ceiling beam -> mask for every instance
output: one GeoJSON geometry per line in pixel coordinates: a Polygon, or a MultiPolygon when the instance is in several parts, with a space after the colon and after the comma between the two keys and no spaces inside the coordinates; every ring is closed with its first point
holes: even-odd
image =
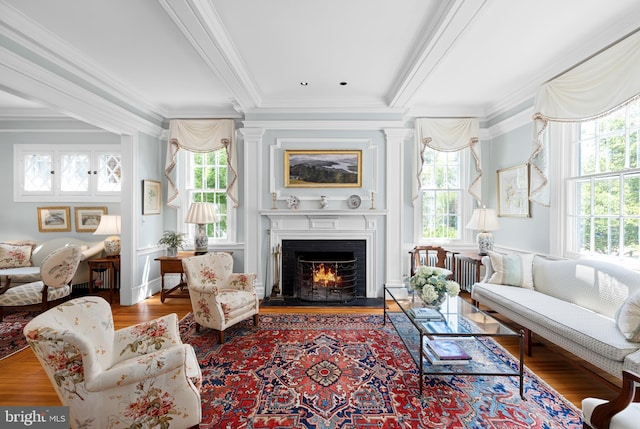
{"type": "Polygon", "coordinates": [[[243,110],[260,107],[262,98],[233,42],[216,10],[211,3],[197,0],[158,0],[165,11],[184,35],[213,73],[220,78],[235,96],[235,100],[230,100],[238,109],[243,110]]]}
{"type": "Polygon", "coordinates": [[[411,108],[412,98],[416,92],[441,61],[453,47],[457,39],[464,31],[484,5],[487,0],[476,0],[470,1],[456,0],[451,2],[440,2],[441,6],[433,21],[424,28],[422,41],[418,44],[418,48],[413,56],[402,70],[406,70],[405,74],[399,78],[388,95],[388,103],[390,108],[411,108]]]}

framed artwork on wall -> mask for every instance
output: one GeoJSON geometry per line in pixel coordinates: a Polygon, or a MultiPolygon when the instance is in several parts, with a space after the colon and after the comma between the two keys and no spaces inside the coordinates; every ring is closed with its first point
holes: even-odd
{"type": "Polygon", "coordinates": [[[102,215],[108,214],[107,207],[75,207],[75,228],[77,232],[94,232],[97,228],[100,222],[102,215]]]}
{"type": "Polygon", "coordinates": [[[161,184],[159,181],[151,180],[142,180],[142,215],[156,214],[160,214],[161,210],[161,184]]]}
{"type": "Polygon", "coordinates": [[[70,216],[70,206],[59,206],[55,207],[37,207],[38,227],[40,232],[67,232],[71,231],[70,216]]]}
{"type": "Polygon", "coordinates": [[[362,186],[362,150],[285,150],[284,155],[284,186],[291,188],[353,188],[362,186]]]}
{"type": "Polygon", "coordinates": [[[505,217],[530,217],[529,190],[529,164],[523,164],[497,171],[498,207],[498,216],[505,217]]]}

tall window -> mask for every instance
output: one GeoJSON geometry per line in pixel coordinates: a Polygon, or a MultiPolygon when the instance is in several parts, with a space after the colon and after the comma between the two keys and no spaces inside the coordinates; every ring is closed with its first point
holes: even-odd
{"type": "Polygon", "coordinates": [[[422,223],[420,240],[445,239],[460,239],[462,235],[461,226],[463,187],[465,180],[463,176],[463,162],[466,157],[467,150],[451,152],[444,152],[426,148],[424,154],[424,163],[421,178],[422,210],[421,217],[422,223]]]}
{"type": "MultiPolygon", "coordinates": [[[[207,225],[207,233],[211,240],[226,240],[228,236],[228,217],[227,204],[228,199],[226,191],[228,178],[227,155],[225,148],[216,151],[207,153],[197,153],[184,151],[186,160],[186,196],[188,203],[185,207],[185,211],[191,202],[209,202],[215,204],[218,223],[207,225]]],[[[193,235],[192,228],[187,228],[188,234],[193,235]]]]}
{"type": "Polygon", "coordinates": [[[638,146],[638,135],[640,128],[640,98],[636,101],[604,117],[577,125],[576,137],[569,146],[570,176],[566,182],[566,190],[568,198],[567,213],[567,249],[568,253],[607,255],[638,260],[640,256],[639,236],[640,226],[640,150],[638,146]]]}

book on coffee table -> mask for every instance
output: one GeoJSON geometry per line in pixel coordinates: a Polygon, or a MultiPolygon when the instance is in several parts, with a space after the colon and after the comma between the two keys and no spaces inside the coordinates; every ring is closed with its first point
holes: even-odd
{"type": "Polygon", "coordinates": [[[411,308],[410,311],[415,319],[434,320],[443,320],[443,315],[437,309],[431,308],[411,308]]]}
{"type": "Polygon", "coordinates": [[[436,358],[442,361],[457,360],[468,361],[472,359],[471,357],[456,341],[448,339],[434,339],[427,342],[427,347],[431,349],[436,358]]]}
{"type": "Polygon", "coordinates": [[[426,342],[423,348],[423,356],[433,365],[465,365],[471,363],[471,358],[467,359],[440,359],[435,353],[431,347],[426,342]]]}

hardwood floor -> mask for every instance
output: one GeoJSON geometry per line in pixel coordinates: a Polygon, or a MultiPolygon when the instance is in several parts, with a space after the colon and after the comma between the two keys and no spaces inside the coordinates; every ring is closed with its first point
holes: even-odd
{"type": "MultiPolygon", "coordinates": [[[[587,364],[574,356],[567,355],[564,351],[544,341],[539,341],[534,347],[534,356],[525,358],[525,365],[542,378],[552,387],[574,404],[580,409],[582,399],[589,396],[610,399],[617,395],[618,389],[616,379],[606,375],[601,377],[587,364]]],[[[60,405],[60,401],[35,356],[29,348],[0,361],[0,405],[60,405]]],[[[181,319],[191,311],[190,301],[186,298],[168,297],[163,305],[160,301],[159,294],[137,305],[129,306],[112,305],[116,329],[152,319],[175,311],[181,319]]],[[[261,307],[261,314],[275,314],[283,312],[310,313],[365,313],[382,314],[382,309],[355,307],[266,307],[261,307]]],[[[517,342],[502,344],[513,354],[517,354],[517,342]]]]}

